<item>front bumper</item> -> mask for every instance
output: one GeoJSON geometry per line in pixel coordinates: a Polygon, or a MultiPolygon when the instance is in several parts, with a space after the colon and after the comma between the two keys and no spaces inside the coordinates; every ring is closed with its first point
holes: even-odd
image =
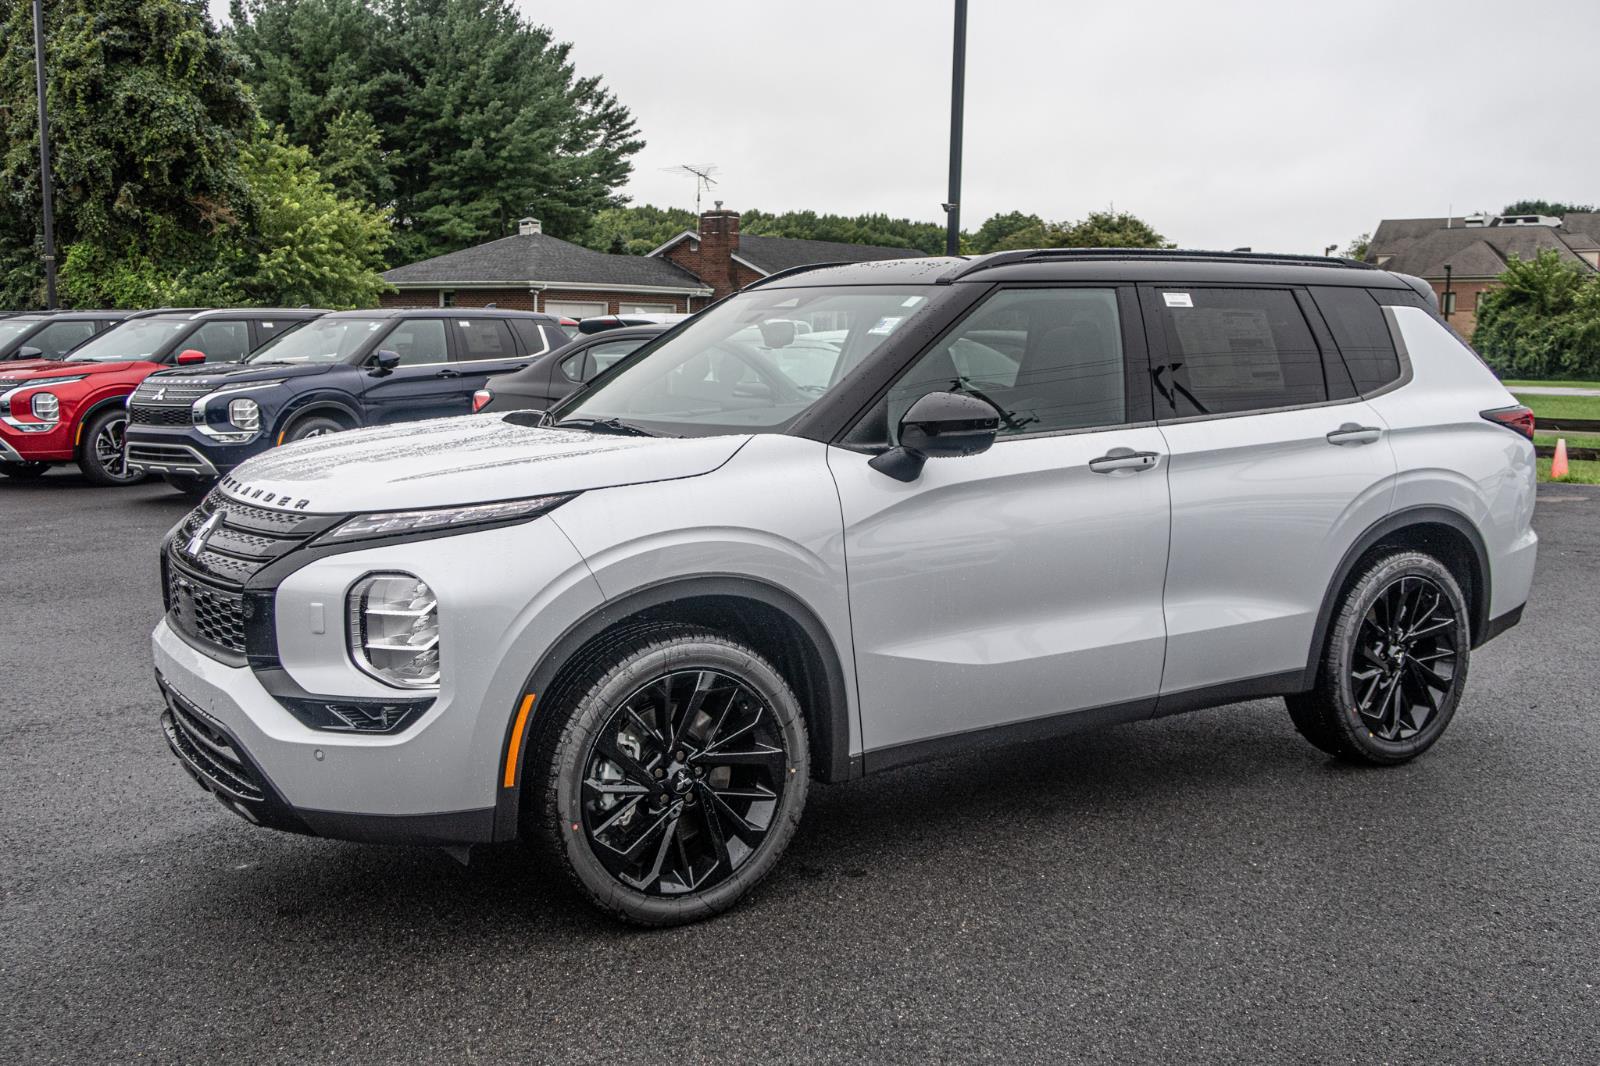
{"type": "Polygon", "coordinates": [[[53,462],[68,461],[75,458],[76,420],[64,418],[43,432],[20,432],[0,422],[0,459],[12,462],[53,462]]]}
{"type": "Polygon", "coordinates": [[[276,667],[229,663],[163,618],[152,635],[153,664],[169,701],[170,743],[193,777],[234,811],[263,825],[335,838],[394,843],[467,844],[515,836],[519,781],[505,778],[511,728],[531,668],[572,623],[604,602],[598,586],[567,538],[546,518],[527,523],[420,541],[380,544],[312,559],[283,578],[272,595],[276,667]],[[439,599],[445,677],[430,707],[393,734],[337,732],[309,727],[279,700],[285,679],[302,693],[329,700],[397,696],[350,663],[342,621],[348,590],[366,573],[410,570],[429,583],[439,599]]]}
{"type": "Polygon", "coordinates": [[[247,460],[268,450],[272,442],[268,435],[260,434],[254,439],[241,443],[218,442],[190,427],[169,427],[130,423],[125,438],[125,459],[130,468],[159,473],[173,473],[199,477],[217,478],[247,460]]]}

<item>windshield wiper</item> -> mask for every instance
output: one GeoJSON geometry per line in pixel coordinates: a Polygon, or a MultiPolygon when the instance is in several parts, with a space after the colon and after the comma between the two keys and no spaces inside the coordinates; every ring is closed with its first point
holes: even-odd
{"type": "Polygon", "coordinates": [[[636,425],[624,422],[617,417],[603,419],[583,418],[572,418],[556,422],[553,428],[565,428],[582,429],[594,433],[633,436],[655,437],[657,434],[636,425]]]}

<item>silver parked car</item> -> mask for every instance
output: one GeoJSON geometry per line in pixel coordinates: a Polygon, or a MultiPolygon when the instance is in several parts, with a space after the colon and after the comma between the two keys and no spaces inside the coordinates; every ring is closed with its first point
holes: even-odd
{"type": "Polygon", "coordinates": [[[765,280],[700,314],[545,413],[485,414],[355,432],[275,449],[235,470],[168,538],[162,553],[168,612],[153,634],[167,740],[192,775],[233,810],[264,826],[358,840],[464,845],[529,838],[599,906],[635,922],[669,925],[725,910],[770,871],[794,831],[810,788],[925,758],[1270,695],[1286,697],[1294,727],[1331,756],[1380,765],[1412,759],[1439,739],[1461,700],[1472,650],[1519,620],[1535,568],[1533,419],[1436,315],[1424,283],[1345,261],[1204,253],[1043,251],[820,268],[765,280]]]}

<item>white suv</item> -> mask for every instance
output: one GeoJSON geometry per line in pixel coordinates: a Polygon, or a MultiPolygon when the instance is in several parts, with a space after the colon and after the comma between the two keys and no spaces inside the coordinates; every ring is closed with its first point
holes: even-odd
{"type": "Polygon", "coordinates": [[[1344,261],[1212,254],[1044,251],[817,268],[766,279],[663,335],[548,412],[475,415],[351,433],[276,449],[242,466],[169,535],[162,554],[168,613],[153,635],[168,741],[194,778],[257,824],[338,838],[464,846],[523,837],[533,840],[601,907],[637,922],[668,925],[724,910],[770,871],[794,831],[810,787],[935,756],[1271,695],[1286,696],[1294,725],[1316,746],[1343,759],[1384,765],[1412,758],[1436,742],[1461,699],[1471,650],[1519,620],[1535,568],[1533,419],[1435,314],[1423,283],[1344,261]]]}

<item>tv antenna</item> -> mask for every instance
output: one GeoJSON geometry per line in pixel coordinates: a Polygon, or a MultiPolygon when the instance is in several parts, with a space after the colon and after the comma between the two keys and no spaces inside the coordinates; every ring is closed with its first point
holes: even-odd
{"type": "Polygon", "coordinates": [[[663,171],[688,175],[694,177],[696,184],[695,212],[697,216],[701,213],[701,203],[703,194],[718,183],[714,177],[717,167],[711,164],[682,164],[677,166],[662,168],[663,171]]]}

